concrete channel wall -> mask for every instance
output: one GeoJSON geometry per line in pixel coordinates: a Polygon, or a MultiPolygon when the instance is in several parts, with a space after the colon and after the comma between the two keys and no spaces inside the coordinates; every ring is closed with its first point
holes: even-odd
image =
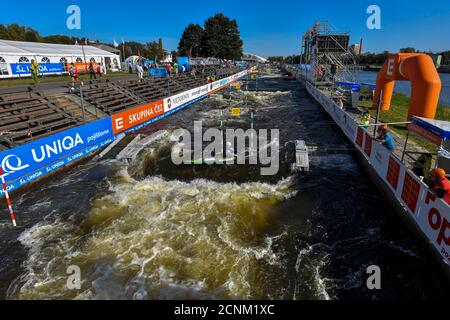
{"type": "Polygon", "coordinates": [[[293,73],[298,81],[304,85],[308,93],[316,100],[335,122],[357,150],[358,157],[363,165],[377,185],[397,210],[403,220],[408,222],[418,234],[430,244],[433,251],[444,266],[446,273],[450,277],[450,206],[441,199],[437,198],[427,185],[422,181],[396,157],[397,156],[375,140],[367,130],[359,125],[350,115],[342,109],[332,100],[300,75],[299,71],[289,67],[284,68],[293,73]]]}
{"type": "MultiPolygon", "coordinates": [[[[117,137],[121,134],[137,130],[153,122],[168,116],[228,86],[239,79],[247,75],[249,71],[245,70],[223,79],[152,102],[128,109],[113,115],[73,128],[0,152],[0,163],[6,183],[8,192],[17,190],[26,185],[49,175],[68,165],[75,163],[100,151],[105,147],[114,142],[117,137]]],[[[0,195],[4,197],[4,191],[0,190],[0,195]]]]}

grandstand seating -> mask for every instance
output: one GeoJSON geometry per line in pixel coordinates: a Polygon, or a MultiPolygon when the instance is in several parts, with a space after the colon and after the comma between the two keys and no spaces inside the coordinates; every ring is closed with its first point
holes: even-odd
{"type": "Polygon", "coordinates": [[[82,119],[75,117],[62,107],[56,105],[46,98],[39,92],[27,92],[25,93],[19,93],[4,95],[0,95],[0,144],[4,147],[10,148],[23,143],[43,137],[73,127],[82,123],[82,119]]]}
{"type": "Polygon", "coordinates": [[[129,79],[112,81],[108,79],[102,79],[86,82],[82,85],[84,108],[91,108],[83,113],[79,102],[81,95],[79,87],[68,84],[66,93],[54,96],[30,89],[28,92],[14,93],[0,95],[0,151],[6,148],[10,148],[84,123],[83,114],[88,122],[103,116],[112,114],[206,84],[206,77],[213,76],[218,79],[228,76],[243,69],[218,69],[212,66],[203,66],[201,71],[197,68],[194,74],[188,73],[173,75],[169,78],[155,77],[147,77],[143,79],[129,79]]]}

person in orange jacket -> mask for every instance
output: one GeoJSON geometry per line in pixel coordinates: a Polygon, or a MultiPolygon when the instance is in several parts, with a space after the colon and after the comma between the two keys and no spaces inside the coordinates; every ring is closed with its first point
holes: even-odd
{"type": "Polygon", "coordinates": [[[439,168],[435,168],[432,172],[433,180],[432,187],[438,197],[443,199],[447,204],[450,204],[450,181],[447,179],[445,170],[441,168],[437,167],[439,168]]]}

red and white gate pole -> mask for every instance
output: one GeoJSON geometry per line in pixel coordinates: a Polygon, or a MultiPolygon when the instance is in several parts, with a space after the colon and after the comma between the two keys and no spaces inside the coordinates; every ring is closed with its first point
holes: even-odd
{"type": "Polygon", "coordinates": [[[11,203],[7,189],[7,187],[1,166],[0,167],[0,174],[4,192],[5,193],[5,197],[7,201],[8,207],[10,213],[11,219],[12,222],[14,227],[16,226],[16,223],[13,209],[12,208],[11,203]]]}

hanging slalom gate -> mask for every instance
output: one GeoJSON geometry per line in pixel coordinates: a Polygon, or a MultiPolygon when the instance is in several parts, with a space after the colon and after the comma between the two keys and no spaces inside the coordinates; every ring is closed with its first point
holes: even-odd
{"type": "Polygon", "coordinates": [[[11,220],[15,228],[16,224],[14,212],[12,208],[11,202],[8,191],[7,192],[7,187],[3,173],[3,171],[1,167],[0,168],[0,173],[3,189],[7,203],[10,214],[11,220]]]}

